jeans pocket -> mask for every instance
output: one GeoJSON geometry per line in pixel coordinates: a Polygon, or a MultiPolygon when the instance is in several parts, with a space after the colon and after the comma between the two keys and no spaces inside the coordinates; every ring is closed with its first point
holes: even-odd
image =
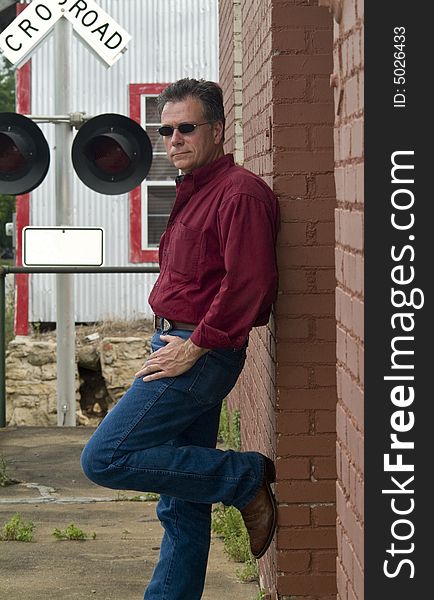
{"type": "Polygon", "coordinates": [[[210,351],[202,357],[204,359],[192,383],[188,389],[190,393],[198,403],[211,406],[221,401],[227,396],[234,386],[240,374],[244,364],[244,360],[239,359],[235,361],[224,358],[214,351],[210,351]]]}

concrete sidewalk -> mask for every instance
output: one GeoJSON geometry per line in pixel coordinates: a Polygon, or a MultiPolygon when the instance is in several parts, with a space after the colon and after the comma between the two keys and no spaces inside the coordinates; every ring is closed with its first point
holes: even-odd
{"type": "MultiPolygon", "coordinates": [[[[156,501],[136,502],[127,499],[137,496],[137,492],[119,492],[99,487],[88,481],[81,471],[79,461],[81,450],[94,429],[85,427],[68,428],[52,427],[44,428],[22,427],[0,429],[0,455],[5,458],[8,476],[20,481],[16,484],[0,488],[0,528],[18,511],[25,521],[32,521],[35,526],[34,543],[0,541],[0,598],[11,600],[78,600],[82,599],[109,600],[141,600],[159,553],[162,530],[155,513],[156,501]],[[54,528],[64,529],[72,522],[89,534],[96,533],[96,538],[83,541],[59,541],[52,536],[54,528]]],[[[224,552],[222,541],[213,536],[206,582],[203,600],[255,600],[259,587],[254,583],[245,584],[238,581],[235,572],[240,565],[229,561],[224,552]]]]}

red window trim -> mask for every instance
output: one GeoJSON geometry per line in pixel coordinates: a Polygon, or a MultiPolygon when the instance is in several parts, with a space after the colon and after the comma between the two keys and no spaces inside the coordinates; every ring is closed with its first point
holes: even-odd
{"type": "MultiPolygon", "coordinates": [[[[138,186],[130,192],[130,253],[129,258],[130,262],[137,263],[158,262],[158,249],[146,250],[142,249],[141,238],[142,240],[142,221],[141,198],[141,186],[138,186]]],[[[148,95],[158,94],[166,88],[169,84],[165,83],[156,83],[152,84],[129,84],[129,114],[132,119],[141,125],[141,96],[145,94],[148,95]]]]}

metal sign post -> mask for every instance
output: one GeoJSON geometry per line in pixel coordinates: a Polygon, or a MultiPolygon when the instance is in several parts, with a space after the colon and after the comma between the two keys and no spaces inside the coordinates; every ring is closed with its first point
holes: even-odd
{"type": "MultiPolygon", "coordinates": [[[[75,372],[75,337],[74,280],[72,274],[63,273],[56,275],[56,311],[57,369],[57,425],[76,426],[75,372]]],[[[55,179],[56,201],[56,225],[64,226],[73,225],[73,208],[72,204],[70,154],[73,135],[73,131],[69,123],[57,123],[55,127],[55,179]]],[[[59,19],[54,26],[55,72],[55,88],[54,109],[56,114],[66,114],[70,113],[71,83],[70,61],[72,46],[72,27],[68,19],[59,19]]]]}

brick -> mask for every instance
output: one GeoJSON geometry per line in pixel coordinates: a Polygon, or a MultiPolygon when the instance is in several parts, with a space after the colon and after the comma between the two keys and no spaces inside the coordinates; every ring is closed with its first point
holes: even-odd
{"type": "Polygon", "coordinates": [[[311,553],[307,551],[290,551],[292,552],[279,551],[276,556],[277,566],[277,571],[289,573],[306,572],[309,567],[311,559],[311,553]]]}
{"type": "Polygon", "coordinates": [[[308,129],[304,126],[287,126],[289,127],[280,126],[273,128],[273,142],[276,147],[289,149],[306,148],[308,141],[308,129]]]}
{"type": "Polygon", "coordinates": [[[330,572],[335,573],[336,569],[336,556],[337,556],[335,551],[316,551],[312,553],[312,572],[330,572]]]}
{"type": "Polygon", "coordinates": [[[307,181],[305,175],[300,175],[290,174],[285,176],[276,176],[273,181],[273,190],[277,195],[292,196],[290,195],[302,196],[306,195],[307,191],[307,181]]]}
{"type": "MultiPolygon", "coordinates": [[[[333,218],[333,213],[335,206],[335,197],[326,197],[313,199],[297,196],[281,203],[281,218],[285,220],[291,219],[314,220],[325,220],[333,218]]],[[[334,266],[334,260],[330,266],[334,266]]]]}
{"type": "Polygon", "coordinates": [[[277,479],[309,479],[310,475],[310,462],[308,458],[278,458],[276,465],[277,471],[277,479]]]}
{"type": "MultiPolygon", "coordinates": [[[[339,166],[335,168],[335,177],[336,195],[336,199],[341,202],[345,200],[345,170],[343,166],[339,166]]],[[[335,151],[336,153],[336,146],[335,151]]]]}
{"type": "Polygon", "coordinates": [[[315,186],[315,196],[324,196],[329,197],[335,195],[335,184],[333,174],[316,174],[314,178],[315,186]]]}
{"type": "Polygon", "coordinates": [[[284,366],[282,367],[278,367],[276,377],[277,385],[280,387],[289,387],[293,388],[302,387],[307,387],[309,379],[309,374],[308,369],[304,367],[290,366],[284,366]]]}
{"type": "Polygon", "coordinates": [[[288,549],[309,549],[324,548],[331,549],[336,548],[336,532],[334,527],[310,528],[286,528],[280,527],[277,533],[277,545],[279,550],[288,549]]]}
{"type": "MultiPolygon", "coordinates": [[[[354,576],[353,585],[356,597],[361,600],[365,597],[364,594],[364,575],[362,566],[358,560],[356,555],[354,562],[354,576]]],[[[364,559],[363,558],[363,554],[359,555],[364,559]]]]}
{"type": "Polygon", "coordinates": [[[295,151],[287,152],[281,151],[275,154],[274,159],[274,168],[278,171],[285,171],[292,170],[298,172],[310,172],[314,173],[324,171],[332,171],[334,164],[333,153],[331,150],[327,151],[320,151],[318,150],[314,152],[300,152],[295,151]]]}
{"type": "Polygon", "coordinates": [[[287,575],[277,576],[277,589],[280,594],[289,594],[293,595],[300,594],[304,596],[307,594],[311,594],[336,593],[336,585],[334,575],[325,574],[321,575],[315,575],[309,574],[307,575],[287,575]]]}
{"type": "Polygon", "coordinates": [[[336,461],[336,457],[334,456],[330,458],[322,457],[315,457],[312,461],[312,469],[313,477],[318,480],[323,479],[336,479],[337,475],[336,461]]]}
{"type": "MultiPolygon", "coordinates": [[[[295,294],[281,295],[276,305],[276,314],[278,318],[282,315],[305,316],[315,315],[319,317],[323,316],[327,316],[333,313],[334,305],[334,294],[319,293],[315,294],[295,294]]],[[[315,348],[315,356],[322,350],[319,348],[315,348]]],[[[316,360],[316,362],[325,362],[320,360],[316,360]]],[[[322,344],[327,342],[318,342],[322,344]]],[[[333,351],[333,357],[336,355],[333,351]]],[[[329,359],[332,355],[330,352],[329,359]]],[[[331,353],[331,346],[329,350],[331,353]]]]}
{"type": "Polygon", "coordinates": [[[349,581],[353,581],[353,553],[354,551],[351,544],[346,536],[344,536],[343,541],[341,558],[343,567],[348,577],[349,581]]]}
{"type": "Polygon", "coordinates": [[[288,343],[286,342],[280,342],[279,347],[281,360],[294,363],[298,362],[301,363],[306,362],[310,364],[319,363],[323,364],[335,359],[335,344],[331,342],[318,342],[313,343],[307,342],[288,343]]]}
{"type": "Polygon", "coordinates": [[[307,44],[306,33],[304,29],[293,29],[291,30],[286,29],[282,30],[272,30],[272,39],[273,51],[290,51],[292,50],[303,51],[307,49],[307,44]]]}
{"type": "Polygon", "coordinates": [[[276,432],[279,433],[291,434],[296,433],[308,433],[310,428],[309,417],[308,413],[297,413],[292,411],[290,412],[279,412],[276,417],[276,432]]]}
{"type": "Polygon", "coordinates": [[[282,222],[280,228],[279,234],[282,241],[284,240],[288,246],[297,246],[306,245],[308,242],[308,238],[307,234],[310,223],[299,222],[297,223],[292,222],[288,223],[282,222]]]}
{"type": "Polygon", "coordinates": [[[347,360],[346,363],[351,372],[355,378],[358,378],[358,357],[357,344],[354,338],[349,334],[347,334],[346,339],[347,360]]]}
{"type": "Polygon", "coordinates": [[[334,365],[326,366],[318,365],[313,368],[314,374],[313,379],[316,385],[323,386],[336,386],[336,368],[334,365]]]}
{"type": "Polygon", "coordinates": [[[356,203],[356,164],[346,164],[344,168],[344,187],[343,200],[347,203],[356,203]]]}
{"type": "Polygon", "coordinates": [[[316,271],[316,277],[317,289],[319,292],[324,291],[331,291],[334,295],[336,286],[336,281],[335,270],[330,268],[331,269],[320,269],[316,271]]]}
{"type": "Polygon", "coordinates": [[[337,399],[335,387],[321,387],[323,388],[309,389],[284,389],[280,390],[277,400],[277,405],[281,410],[301,409],[332,408],[336,406],[336,401],[337,399]]]}
{"type": "Polygon", "coordinates": [[[280,504],[278,512],[278,527],[293,527],[308,526],[311,524],[310,515],[310,510],[308,506],[281,506],[280,504]]]}
{"type": "Polygon", "coordinates": [[[313,102],[324,103],[331,105],[333,111],[330,122],[332,124],[334,121],[334,93],[333,88],[330,87],[330,73],[333,71],[332,70],[326,75],[316,75],[312,82],[311,87],[311,93],[313,102]]]}
{"type": "Polygon", "coordinates": [[[341,562],[338,561],[337,564],[336,581],[337,585],[337,589],[340,600],[348,600],[347,593],[348,579],[342,566],[341,562]]]}
{"type": "Polygon", "coordinates": [[[334,224],[334,220],[329,222],[320,222],[316,224],[316,242],[320,245],[328,245],[334,242],[334,235],[335,231],[334,224]]]}
{"type": "Polygon", "coordinates": [[[328,317],[317,319],[315,321],[315,338],[319,341],[336,341],[336,322],[334,318],[328,317]]]}
{"type": "MultiPolygon", "coordinates": [[[[310,246],[298,247],[278,246],[278,253],[279,268],[284,267],[292,267],[297,265],[304,267],[310,266],[325,267],[334,267],[334,247],[331,245],[329,246],[314,247],[310,246]]],[[[355,264],[353,268],[355,269],[355,264]]]]}
{"type": "Polygon", "coordinates": [[[338,439],[342,440],[343,445],[347,446],[347,420],[345,411],[342,405],[338,404],[336,408],[336,430],[338,439]]]}
{"type": "Polygon", "coordinates": [[[289,456],[334,456],[335,446],[335,436],[331,434],[324,434],[320,435],[278,435],[277,442],[277,454],[282,457],[289,456]]]}
{"type": "MultiPolygon", "coordinates": [[[[276,324],[276,336],[280,341],[289,340],[302,340],[308,338],[310,335],[310,319],[304,317],[292,318],[282,318],[276,324]]],[[[293,280],[293,273],[286,276],[288,280],[292,282],[295,287],[295,283],[293,280]]],[[[305,274],[302,272],[302,279],[305,284],[305,290],[307,286],[305,274]]],[[[284,285],[286,283],[280,282],[284,285]]],[[[293,289],[298,289],[294,287],[293,289]]]]}
{"type": "Polygon", "coordinates": [[[359,119],[352,122],[351,137],[351,159],[359,158],[363,157],[364,153],[364,123],[362,119],[359,119]]]}
{"type": "Polygon", "coordinates": [[[317,126],[313,128],[312,133],[312,145],[314,151],[317,148],[328,148],[333,150],[333,129],[331,124],[324,126],[317,126]]]}
{"type": "Polygon", "coordinates": [[[279,104],[273,106],[273,124],[278,125],[314,124],[323,124],[332,123],[334,115],[332,102],[316,102],[314,103],[303,103],[279,104]]]}
{"type": "MultiPolygon", "coordinates": [[[[318,526],[329,526],[334,527],[336,523],[336,505],[319,505],[312,507],[311,511],[312,517],[312,521],[313,525],[318,526]]],[[[330,553],[327,553],[327,557],[334,556],[330,553]]],[[[332,569],[328,570],[334,570],[334,564],[332,569]]]]}
{"type": "Polygon", "coordinates": [[[331,28],[326,30],[317,30],[312,32],[312,44],[315,51],[324,52],[332,52],[333,44],[333,32],[331,28]]]}
{"type": "Polygon", "coordinates": [[[311,27],[325,27],[330,26],[330,16],[328,10],[323,7],[309,6],[290,6],[286,2],[284,6],[280,6],[275,2],[272,9],[272,25],[280,27],[288,26],[292,29],[296,27],[300,27],[304,28],[311,27]]]}
{"type": "Polygon", "coordinates": [[[317,410],[315,413],[315,432],[320,433],[332,433],[336,431],[336,415],[335,411],[325,411],[317,410]]]}
{"type": "Polygon", "coordinates": [[[358,338],[362,340],[364,339],[364,302],[357,298],[352,298],[352,323],[354,335],[358,338]]]}

